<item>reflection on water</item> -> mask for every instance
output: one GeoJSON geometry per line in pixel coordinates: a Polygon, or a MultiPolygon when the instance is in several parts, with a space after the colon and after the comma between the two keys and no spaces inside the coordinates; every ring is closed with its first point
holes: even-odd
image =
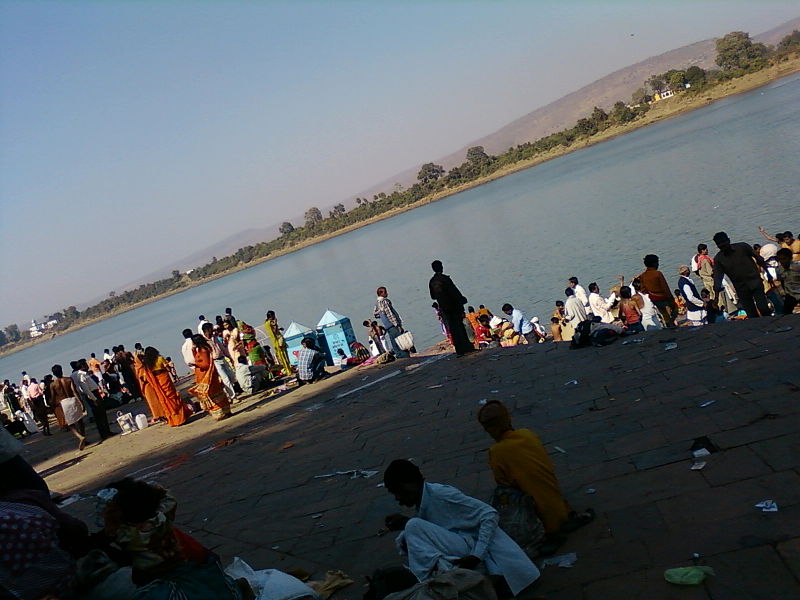
{"type": "Polygon", "coordinates": [[[796,161],[800,151],[800,76],[789,77],[771,85],[606,142],[212,282],[1,359],[0,375],[17,380],[22,369],[40,377],[55,361],[66,365],[71,359],[121,343],[131,348],[137,340],[173,356],[180,367],[181,329],[195,326],[200,313],[212,318],[230,305],[237,317],[259,326],[267,309],[275,310],[283,327],[293,320],[313,327],[328,307],[352,318],[359,339],[365,340],[360,322],[371,317],[376,288],[383,284],[421,349],[441,339],[427,290],[431,261],[438,257],[472,305],[484,304],[495,313],[507,301],[546,323],[555,299],[562,299],[566,279],[575,274],[584,285],[596,280],[605,292],[620,273],[630,276],[642,270],[641,258],[648,253],[659,254],[666,277],[677,280],[676,267],[688,261],[698,242],[710,243],[714,232],[724,229],[735,239],[758,240],[757,225],[784,230],[796,224],[797,182],[796,161]]]}

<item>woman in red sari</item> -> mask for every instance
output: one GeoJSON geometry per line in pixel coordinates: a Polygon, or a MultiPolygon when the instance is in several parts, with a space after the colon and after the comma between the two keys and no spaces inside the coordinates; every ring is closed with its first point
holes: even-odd
{"type": "Polygon", "coordinates": [[[158,350],[152,347],[147,347],[144,351],[141,361],[142,365],[141,373],[147,384],[147,387],[159,405],[160,410],[169,425],[175,427],[184,424],[191,414],[188,408],[183,402],[172,380],[166,361],[160,354],[158,350]]]}
{"type": "Polygon", "coordinates": [[[211,355],[211,349],[205,337],[201,335],[194,335],[192,339],[193,347],[192,352],[194,359],[195,367],[194,372],[197,384],[188,390],[190,394],[196,396],[203,409],[210,413],[215,420],[221,420],[231,416],[230,402],[225,393],[211,355]]]}

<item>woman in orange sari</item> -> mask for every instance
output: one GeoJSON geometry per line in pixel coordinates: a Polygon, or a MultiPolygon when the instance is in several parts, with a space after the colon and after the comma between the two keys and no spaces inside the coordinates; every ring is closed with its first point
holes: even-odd
{"type": "Polygon", "coordinates": [[[152,347],[146,347],[142,359],[142,372],[148,385],[146,389],[150,389],[159,402],[160,408],[169,425],[175,427],[184,424],[191,414],[189,410],[182,400],[172,380],[166,361],[160,354],[158,350],[152,347]]]}
{"type": "Polygon", "coordinates": [[[210,413],[215,420],[221,420],[231,416],[230,402],[225,393],[211,355],[211,349],[205,337],[199,334],[192,337],[193,348],[192,353],[194,358],[196,385],[188,390],[190,394],[196,396],[203,409],[210,413]]]}
{"type": "Polygon", "coordinates": [[[134,365],[134,370],[139,386],[148,406],[151,416],[150,423],[166,418],[156,391],[152,385],[150,385],[146,376],[143,362],[144,352],[141,348],[141,344],[137,344],[137,347],[133,355],[134,365]]]}

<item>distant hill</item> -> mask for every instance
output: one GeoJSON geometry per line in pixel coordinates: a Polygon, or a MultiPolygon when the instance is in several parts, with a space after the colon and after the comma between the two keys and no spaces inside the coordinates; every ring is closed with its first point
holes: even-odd
{"type": "MultiPolygon", "coordinates": [[[[596,105],[607,110],[618,100],[629,102],[632,94],[651,76],[674,68],[679,69],[695,65],[705,69],[713,68],[716,55],[715,39],[708,39],[660,54],[616,71],[517,119],[493,133],[473,141],[449,155],[432,160],[448,168],[464,162],[466,151],[469,147],[482,145],[489,154],[497,154],[522,143],[535,140],[565,128],[573,126],[578,119],[589,115],[596,105]]],[[[363,197],[370,197],[375,193],[391,191],[395,183],[406,185],[415,183],[419,165],[383,181],[358,194],[363,197]]],[[[794,29],[800,29],[800,16],[764,33],[752,36],[754,40],[773,46],[794,29]]],[[[422,157],[420,164],[430,161],[430,157],[422,157]]]]}

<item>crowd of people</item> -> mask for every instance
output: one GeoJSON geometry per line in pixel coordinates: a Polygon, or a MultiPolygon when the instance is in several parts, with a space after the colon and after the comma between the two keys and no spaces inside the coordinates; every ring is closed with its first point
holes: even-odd
{"type": "Polygon", "coordinates": [[[759,227],[766,239],[779,243],[756,244],[732,243],[726,232],[719,232],[712,238],[719,251],[712,257],[706,244],[699,243],[690,264],[677,267],[675,286],[671,286],[661,269],[659,256],[647,254],[643,260],[644,270],[630,279],[629,284],[623,275],[605,297],[597,283],[592,281],[585,289],[574,275],[567,280],[563,300],[557,300],[550,319],[550,331],[546,331],[536,316],[528,320],[522,310],[506,302],[501,309],[502,315],[495,315],[482,304],[477,311],[472,306],[464,307],[467,302],[449,278],[441,274],[441,263],[434,263],[434,277],[431,281],[431,297],[437,300],[432,305],[443,333],[459,355],[481,348],[505,347],[544,342],[571,342],[574,347],[607,343],[619,336],[681,326],[700,326],[732,319],[754,318],[794,312],[800,300],[800,242],[788,231],[770,236],[759,227]],[[448,306],[447,318],[442,306],[448,306]]]}
{"type": "Polygon", "coordinates": [[[86,430],[86,420],[95,423],[99,443],[116,434],[110,428],[107,411],[135,401],[145,400],[150,425],[162,422],[174,427],[182,425],[195,413],[205,411],[218,421],[231,415],[231,403],[236,403],[242,395],[250,395],[268,387],[280,378],[293,375],[296,371],[289,363],[285,342],[273,311],[268,311],[265,329],[275,348],[274,357],[270,346],[259,343],[255,328],[241,320],[235,320],[229,307],[212,325],[201,315],[196,334],[190,329],[183,330],[182,356],[195,381],[187,392],[196,399],[191,402],[182,397],[177,387],[179,380],[176,367],[171,357],[163,357],[157,348],[136,343],[132,353],[121,344],[104,350],[102,361],[93,352],[88,359],[82,358],[70,362],[71,373],[65,377],[62,365],[53,365],[51,372],[38,380],[23,372],[19,383],[3,382],[1,392],[5,410],[0,413],[4,428],[15,437],[24,437],[39,432],[46,436],[51,435],[50,418],[52,414],[59,428],[76,436],[79,450],[83,450],[89,442],[86,430]]]}

